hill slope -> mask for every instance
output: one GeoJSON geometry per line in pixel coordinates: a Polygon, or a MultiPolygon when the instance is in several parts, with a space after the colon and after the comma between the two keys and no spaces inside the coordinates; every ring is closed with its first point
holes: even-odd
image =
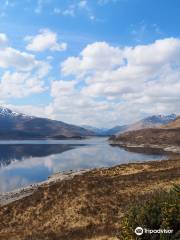
{"type": "Polygon", "coordinates": [[[143,129],[132,131],[127,132],[111,138],[109,139],[114,143],[120,143],[139,144],[146,144],[165,145],[171,145],[180,146],[180,117],[177,117],[175,120],[168,124],[164,126],[160,126],[159,128],[153,128],[143,129]]]}
{"type": "Polygon", "coordinates": [[[167,124],[161,127],[161,128],[166,129],[172,129],[177,128],[175,129],[180,128],[180,117],[177,117],[174,121],[170,122],[167,124]]]}
{"type": "Polygon", "coordinates": [[[175,114],[172,114],[168,115],[154,115],[143,119],[132,124],[125,126],[126,127],[117,133],[119,134],[123,132],[127,132],[130,131],[143,129],[148,128],[157,128],[163,125],[167,124],[176,119],[176,115],[175,114]]]}
{"type": "MultiPolygon", "coordinates": [[[[115,240],[122,239],[119,236],[123,216],[133,204],[140,204],[153,198],[154,194],[160,189],[163,190],[168,189],[175,184],[180,183],[180,179],[179,175],[180,169],[180,163],[179,159],[175,160],[166,161],[157,161],[142,163],[133,163],[126,165],[122,165],[109,168],[92,170],[78,175],[68,174],[69,178],[62,174],[58,174],[54,175],[54,182],[42,185],[36,188],[32,192],[22,192],[30,196],[17,200],[17,194],[14,194],[15,201],[4,206],[0,206],[0,239],[5,240],[26,240],[28,239],[41,240],[45,239],[50,240],[82,240],[86,239],[93,240],[115,240]]],[[[0,204],[3,203],[0,195],[0,204]]]]}

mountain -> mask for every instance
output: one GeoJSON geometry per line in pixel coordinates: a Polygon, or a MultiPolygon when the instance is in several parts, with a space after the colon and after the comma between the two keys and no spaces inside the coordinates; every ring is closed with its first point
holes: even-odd
{"type": "Polygon", "coordinates": [[[121,132],[125,130],[127,126],[126,125],[120,126],[116,126],[112,128],[108,129],[109,128],[98,128],[91,126],[87,125],[83,125],[81,126],[88,130],[92,131],[98,136],[109,136],[117,134],[119,132],[121,132]]]}
{"type": "Polygon", "coordinates": [[[162,125],[166,124],[176,119],[176,115],[175,114],[171,114],[169,115],[154,115],[143,119],[132,124],[126,125],[118,125],[114,127],[109,129],[105,128],[97,128],[92,126],[86,125],[82,125],[82,127],[95,133],[96,135],[101,136],[107,136],[118,135],[124,132],[125,132],[142,129],[147,128],[158,127],[162,125]]]}
{"type": "Polygon", "coordinates": [[[0,139],[36,139],[51,138],[55,139],[72,138],[79,138],[91,135],[94,135],[94,133],[81,127],[65,123],[60,121],[52,120],[45,118],[30,116],[15,112],[7,108],[4,108],[0,107],[0,139]]]}
{"type": "Polygon", "coordinates": [[[143,119],[132,124],[126,126],[123,130],[124,131],[119,131],[118,134],[125,132],[137,130],[148,128],[160,127],[162,125],[168,124],[170,122],[176,119],[176,115],[175,114],[171,114],[169,115],[154,115],[143,119]]]}
{"type": "Polygon", "coordinates": [[[176,119],[167,124],[163,126],[142,129],[129,131],[110,138],[110,141],[115,144],[123,144],[128,145],[126,144],[145,145],[167,145],[180,146],[180,117],[177,117],[176,119]]]}
{"type": "Polygon", "coordinates": [[[128,125],[123,125],[121,126],[116,126],[107,130],[106,133],[108,136],[115,135],[118,133],[126,131],[126,130],[128,127],[128,125]]]}
{"type": "Polygon", "coordinates": [[[165,125],[160,128],[169,129],[175,129],[180,128],[180,117],[178,117],[173,121],[172,121],[165,125]]]}
{"type": "Polygon", "coordinates": [[[100,136],[106,136],[107,134],[105,133],[109,130],[106,128],[99,128],[88,125],[82,125],[82,127],[90,131],[94,132],[95,135],[100,136]]]}

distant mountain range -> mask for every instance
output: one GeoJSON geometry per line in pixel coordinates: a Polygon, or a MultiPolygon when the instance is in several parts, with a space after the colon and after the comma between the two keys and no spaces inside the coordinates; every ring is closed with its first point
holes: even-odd
{"type": "Polygon", "coordinates": [[[114,135],[120,132],[122,132],[126,130],[127,125],[117,126],[114,127],[109,129],[107,128],[97,128],[92,126],[86,125],[82,125],[82,127],[86,129],[94,132],[96,134],[94,135],[101,136],[109,136],[114,135]]]}
{"type": "Polygon", "coordinates": [[[137,130],[142,129],[149,128],[153,128],[160,127],[162,125],[170,123],[170,122],[175,120],[177,116],[175,114],[172,114],[168,115],[154,115],[143,119],[132,124],[126,126],[125,130],[124,131],[120,131],[115,134],[118,134],[124,132],[137,130]]]}
{"type": "Polygon", "coordinates": [[[2,140],[9,139],[47,139],[51,138],[53,139],[76,138],[80,138],[85,137],[90,135],[94,135],[94,132],[91,131],[78,126],[68,124],[60,121],[52,120],[45,118],[43,118],[31,116],[26,115],[15,112],[7,108],[0,107],[0,139],[4,139],[2,140]]]}
{"type": "Polygon", "coordinates": [[[95,133],[95,135],[99,136],[103,136],[108,135],[105,133],[109,130],[106,128],[99,128],[88,125],[82,125],[82,127],[86,129],[95,133]]]}
{"type": "Polygon", "coordinates": [[[167,124],[176,119],[176,115],[175,114],[172,114],[168,115],[154,115],[143,119],[132,124],[126,125],[120,125],[109,129],[105,128],[96,128],[91,126],[83,125],[83,127],[94,132],[96,135],[105,136],[117,135],[121,133],[130,131],[142,129],[147,128],[158,127],[162,125],[167,124]]]}
{"type": "Polygon", "coordinates": [[[68,124],[61,121],[46,119],[48,118],[43,118],[32,116],[27,115],[15,112],[7,108],[0,107],[0,139],[52,139],[80,138],[83,138],[87,136],[108,136],[117,135],[124,132],[130,131],[147,128],[158,127],[171,122],[176,118],[176,114],[166,115],[155,115],[144,119],[133,124],[128,125],[116,126],[110,129],[104,128],[98,128],[90,126],[84,125],[80,127],[75,125],[68,124]]]}

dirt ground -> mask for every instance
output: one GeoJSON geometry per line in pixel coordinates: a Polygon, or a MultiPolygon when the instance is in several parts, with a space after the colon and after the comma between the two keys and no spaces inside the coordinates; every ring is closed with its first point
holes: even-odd
{"type": "Polygon", "coordinates": [[[141,201],[145,201],[151,198],[155,191],[164,189],[168,189],[175,183],[180,183],[180,158],[170,160],[122,165],[106,169],[93,170],[73,177],[73,179],[65,180],[38,187],[32,195],[6,205],[0,207],[0,240],[93,240],[117,240],[121,227],[121,220],[123,215],[132,204],[141,201]]]}

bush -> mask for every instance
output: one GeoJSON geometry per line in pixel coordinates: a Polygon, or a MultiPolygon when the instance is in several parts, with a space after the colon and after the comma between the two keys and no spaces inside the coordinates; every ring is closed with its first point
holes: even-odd
{"type": "Polygon", "coordinates": [[[147,240],[151,239],[154,240],[176,240],[180,239],[180,185],[176,185],[168,192],[160,192],[156,194],[152,199],[143,204],[132,207],[123,220],[120,239],[127,240],[132,240],[136,239],[147,240]],[[134,233],[135,227],[140,227],[148,229],[156,230],[161,229],[173,229],[173,234],[168,234],[160,233],[162,234],[155,233],[151,234],[147,233],[140,235],[142,236],[138,236],[134,233]]]}

